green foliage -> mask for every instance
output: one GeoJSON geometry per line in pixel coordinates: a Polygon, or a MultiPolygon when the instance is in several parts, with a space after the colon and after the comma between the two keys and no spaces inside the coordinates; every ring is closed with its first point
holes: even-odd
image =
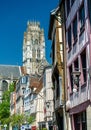
{"type": "Polygon", "coordinates": [[[9,89],[10,92],[13,92],[15,90],[14,86],[15,88],[15,83],[11,83],[13,84],[10,84],[9,89]]]}
{"type": "Polygon", "coordinates": [[[10,95],[12,91],[13,93],[15,84],[13,82],[11,85],[10,83],[9,89],[10,90],[8,90],[4,92],[3,91],[2,103],[0,103],[0,120],[2,124],[2,125],[7,124],[8,125],[11,121],[11,125],[13,126],[17,126],[19,129],[22,123],[23,125],[25,122],[29,123],[29,124],[33,122],[35,118],[34,116],[26,116],[22,114],[21,115],[19,114],[15,114],[11,116],[10,115],[10,95]]]}
{"type": "Polygon", "coordinates": [[[25,118],[23,114],[19,115],[21,114],[15,114],[10,117],[10,121],[12,126],[18,126],[18,127],[22,124],[24,123],[25,119],[25,118]]]}
{"type": "Polygon", "coordinates": [[[25,116],[26,120],[29,124],[33,123],[35,119],[35,116],[25,116]]]}
{"type": "Polygon", "coordinates": [[[47,130],[47,128],[42,128],[42,130],[47,130]]]}
{"type": "Polygon", "coordinates": [[[12,83],[11,85],[10,83],[9,90],[5,90],[7,91],[3,92],[2,103],[0,103],[0,121],[3,123],[1,124],[5,124],[6,121],[7,125],[9,123],[10,109],[10,94],[14,89],[14,83],[12,83]]]}
{"type": "Polygon", "coordinates": [[[10,119],[11,125],[14,126],[12,127],[17,126],[19,129],[21,125],[24,124],[25,124],[25,122],[29,123],[29,124],[33,122],[34,120],[34,116],[26,116],[22,114],[21,115],[19,114],[15,114],[11,116],[10,119]]]}

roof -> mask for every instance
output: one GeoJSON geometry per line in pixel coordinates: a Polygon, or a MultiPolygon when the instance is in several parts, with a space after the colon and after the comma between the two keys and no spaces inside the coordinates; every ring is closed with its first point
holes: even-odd
{"type": "Polygon", "coordinates": [[[30,77],[30,88],[37,88],[33,91],[35,91],[35,93],[37,93],[42,89],[43,85],[43,77],[42,76],[40,77],[39,75],[39,77],[35,75],[36,76],[30,77]]]}
{"type": "Polygon", "coordinates": [[[54,23],[56,18],[55,17],[55,16],[57,13],[59,9],[59,5],[57,8],[53,9],[50,13],[50,18],[49,25],[48,38],[49,39],[51,40],[51,35],[53,28],[54,23]]]}
{"type": "Polygon", "coordinates": [[[53,28],[53,27],[56,17],[55,17],[58,12],[58,10],[59,12],[62,4],[63,2],[64,4],[65,0],[59,0],[58,6],[50,12],[50,17],[49,26],[48,35],[48,39],[51,40],[51,35],[53,28]]]}
{"type": "Polygon", "coordinates": [[[16,79],[18,79],[20,76],[20,70],[19,66],[5,65],[0,65],[0,77],[7,79],[10,79],[8,78],[12,79],[11,78],[16,79]]]}

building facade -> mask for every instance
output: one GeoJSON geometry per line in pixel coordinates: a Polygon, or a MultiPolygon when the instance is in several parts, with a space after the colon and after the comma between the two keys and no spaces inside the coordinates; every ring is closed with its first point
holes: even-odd
{"type": "Polygon", "coordinates": [[[30,83],[31,81],[30,87],[31,87],[33,92],[32,93],[30,103],[30,114],[35,116],[35,120],[32,125],[31,127],[36,129],[41,129],[46,127],[44,119],[44,100],[43,85],[43,77],[41,76],[42,77],[35,75],[34,77],[34,74],[31,78],[30,83]]]}
{"type": "MultiPolygon", "coordinates": [[[[59,94],[59,98],[60,97],[60,93],[58,93],[60,90],[61,84],[57,85],[59,80],[56,81],[56,77],[62,78],[62,75],[60,76],[62,68],[58,68],[58,63],[60,67],[60,65],[58,61],[59,58],[60,62],[62,59],[59,52],[58,41],[60,40],[59,36],[63,38],[64,38],[63,45],[64,51],[63,55],[66,62],[65,67],[64,84],[64,90],[65,88],[64,95],[65,103],[66,109],[65,107],[65,112],[67,116],[67,126],[68,127],[64,128],[65,124],[62,125],[62,120],[64,123],[64,118],[57,118],[57,113],[55,113],[56,119],[57,119],[58,129],[62,129],[75,130],[90,130],[91,128],[90,122],[91,118],[91,106],[90,108],[91,102],[91,52],[91,11],[90,7],[91,5],[91,1],[89,0],[67,0],[63,1],[61,0],[58,7],[51,12],[51,19],[49,29],[49,37],[52,41],[52,53],[53,69],[53,73],[52,80],[53,78],[55,88],[54,89],[55,96],[59,94]],[[61,27],[56,24],[55,19],[64,26],[63,31],[56,32],[61,27]],[[64,12],[63,12],[62,11],[62,2],[64,5],[64,12]],[[62,18],[63,13],[64,13],[65,23],[63,19],[59,19],[62,18]],[[60,74],[57,77],[56,74],[60,74]],[[64,31],[65,33],[67,35],[64,35],[64,31]],[[59,11],[60,9],[60,13],[59,15],[59,11]],[[55,91],[55,90],[59,90],[59,91],[55,91]]],[[[60,110],[60,116],[63,117],[62,114],[63,113],[61,109],[57,109],[61,107],[61,103],[58,107],[58,105],[57,97],[55,101],[56,106],[55,110],[59,112],[60,110]]],[[[60,45],[61,47],[61,43],[60,41],[60,45]]]]}
{"type": "Polygon", "coordinates": [[[49,66],[45,67],[43,75],[43,86],[44,100],[44,119],[46,126],[47,130],[53,130],[53,114],[54,110],[53,95],[53,90],[52,86],[53,88],[52,81],[52,77],[51,79],[52,73],[52,66],[49,66]]]}
{"type": "Polygon", "coordinates": [[[91,5],[91,1],[89,0],[65,0],[65,7],[66,25],[65,23],[66,28],[66,32],[67,50],[67,79],[68,83],[67,87],[68,95],[68,99],[70,103],[70,107],[69,112],[71,124],[71,130],[90,130],[91,128],[91,122],[90,124],[91,118],[91,95],[91,8],[90,10],[91,5]]]}
{"type": "Polygon", "coordinates": [[[4,92],[9,89],[9,85],[14,82],[16,82],[19,78],[21,74],[21,70],[19,66],[5,65],[0,65],[0,102],[2,102],[2,98],[3,92],[4,92]]]}
{"type": "Polygon", "coordinates": [[[66,62],[65,57],[66,56],[65,49],[65,35],[64,18],[64,2],[61,0],[59,6],[55,9],[50,12],[50,21],[49,28],[48,37],[52,42],[52,51],[51,55],[52,59],[52,78],[54,93],[54,123],[57,127],[58,125],[58,130],[65,130],[67,129],[66,122],[65,105],[65,60],[66,62]]]}

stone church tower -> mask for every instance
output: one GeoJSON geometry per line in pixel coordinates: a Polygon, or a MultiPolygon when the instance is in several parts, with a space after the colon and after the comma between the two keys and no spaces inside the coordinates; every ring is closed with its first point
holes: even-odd
{"type": "Polygon", "coordinates": [[[38,22],[28,22],[27,25],[27,29],[25,33],[24,31],[23,47],[23,66],[27,67],[26,68],[27,74],[30,74],[41,73],[40,71],[39,73],[41,66],[44,66],[48,64],[46,60],[45,59],[45,41],[44,34],[44,30],[40,28],[40,23],[38,22]]]}

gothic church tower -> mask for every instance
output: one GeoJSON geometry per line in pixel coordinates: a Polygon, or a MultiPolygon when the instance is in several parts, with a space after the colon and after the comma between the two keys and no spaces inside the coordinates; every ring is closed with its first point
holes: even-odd
{"type": "Polygon", "coordinates": [[[44,34],[44,30],[40,28],[40,23],[38,22],[28,22],[27,24],[27,28],[26,32],[24,32],[23,47],[23,66],[25,66],[27,70],[27,74],[35,74],[37,72],[38,74],[39,69],[38,71],[40,64],[40,63],[45,64],[47,64],[47,62],[43,63],[41,62],[44,61],[42,62],[46,61],[45,58],[45,43],[44,34]]]}

